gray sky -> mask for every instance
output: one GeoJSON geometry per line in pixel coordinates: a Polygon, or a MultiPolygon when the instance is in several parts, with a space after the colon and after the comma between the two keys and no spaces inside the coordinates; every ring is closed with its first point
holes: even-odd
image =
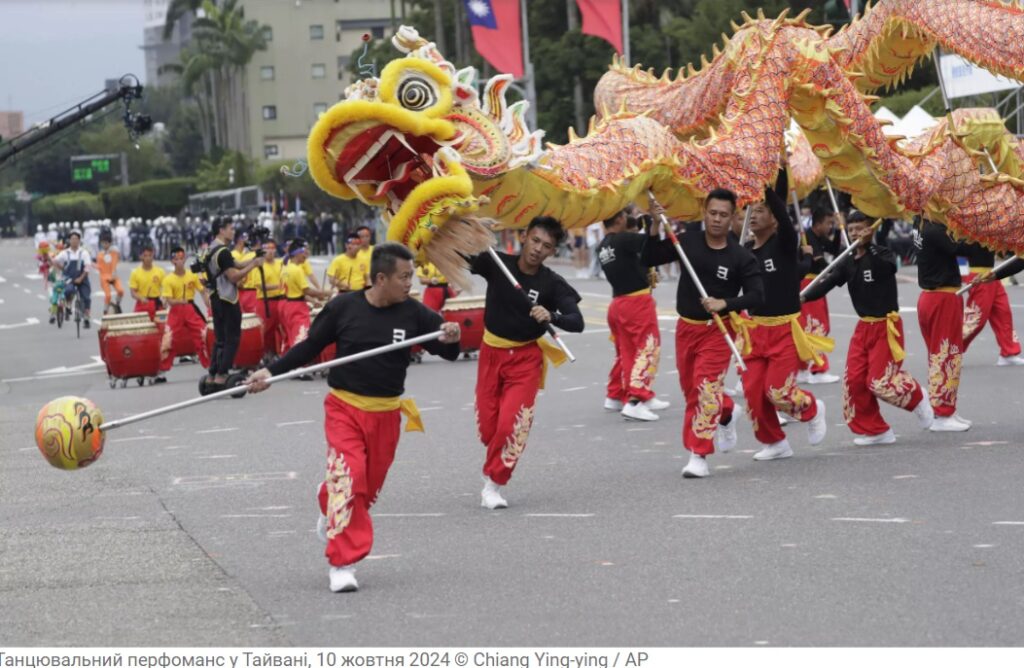
{"type": "Polygon", "coordinates": [[[143,79],[145,75],[144,55],[139,47],[143,40],[144,14],[143,0],[0,0],[0,95],[0,109],[26,112],[26,126],[48,118],[102,90],[106,79],[132,73],[143,79]]]}

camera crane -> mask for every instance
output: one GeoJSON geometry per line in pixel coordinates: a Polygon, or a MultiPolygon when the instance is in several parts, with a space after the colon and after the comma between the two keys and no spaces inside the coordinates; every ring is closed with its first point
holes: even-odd
{"type": "Polygon", "coordinates": [[[131,112],[131,105],[134,100],[141,99],[143,87],[134,75],[128,74],[120,78],[118,88],[105,90],[92,96],[75,106],[9,140],[0,145],[0,168],[9,159],[36,144],[49,138],[80,121],[120,100],[124,105],[123,122],[133,140],[151,129],[153,123],[150,116],[131,112]]]}

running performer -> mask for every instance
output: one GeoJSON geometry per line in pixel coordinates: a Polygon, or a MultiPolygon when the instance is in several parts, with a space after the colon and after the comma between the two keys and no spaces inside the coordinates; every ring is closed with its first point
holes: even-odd
{"type": "MultiPolygon", "coordinates": [[[[1013,366],[1024,365],[1024,360],[1021,356],[1021,345],[1014,327],[1012,312],[1006,291],[1001,281],[987,280],[973,287],[967,292],[964,309],[963,346],[965,353],[971,343],[984,328],[986,324],[990,324],[1000,350],[996,365],[1001,366],[1013,366]]],[[[977,243],[961,243],[959,253],[967,258],[970,272],[967,278],[968,283],[991,272],[995,264],[995,254],[977,243]]]]}

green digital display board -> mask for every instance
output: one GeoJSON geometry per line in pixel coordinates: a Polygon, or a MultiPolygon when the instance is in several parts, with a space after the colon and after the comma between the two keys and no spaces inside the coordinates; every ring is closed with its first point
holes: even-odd
{"type": "Polygon", "coordinates": [[[120,179],[120,155],[91,156],[76,156],[71,158],[71,173],[73,182],[87,182],[101,181],[105,182],[120,179]]]}

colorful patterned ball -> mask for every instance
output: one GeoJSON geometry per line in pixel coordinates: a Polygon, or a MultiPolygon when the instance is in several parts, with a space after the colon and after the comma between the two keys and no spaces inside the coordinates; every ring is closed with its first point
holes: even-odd
{"type": "Polygon", "coordinates": [[[106,435],[98,428],[103,424],[104,419],[100,410],[89,400],[81,397],[66,396],[52,400],[41,409],[37,416],[35,431],[36,444],[43,455],[50,464],[58,469],[73,470],[83,468],[94,462],[101,456],[106,435]]]}

